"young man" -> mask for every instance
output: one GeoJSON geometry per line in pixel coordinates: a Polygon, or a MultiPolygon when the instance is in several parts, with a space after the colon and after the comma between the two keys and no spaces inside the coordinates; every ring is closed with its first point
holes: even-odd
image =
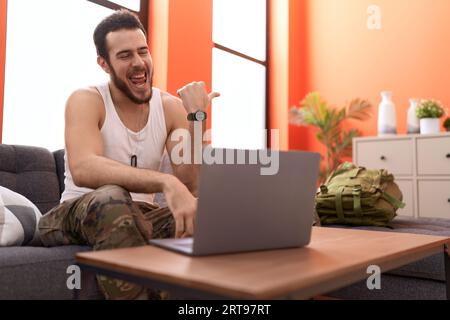
{"type": "MultiPolygon", "coordinates": [[[[184,129],[190,132],[190,136],[194,141],[194,127],[206,119],[206,110],[212,99],[220,95],[216,93],[207,94],[204,83],[191,83],[178,91],[181,100],[152,87],[153,65],[146,38],[145,30],[136,15],[122,9],[103,20],[95,30],[94,39],[98,54],[98,63],[104,71],[110,75],[110,83],[76,91],[68,100],[66,108],[66,126],[65,130],[66,152],[66,171],[65,190],[60,205],[43,217],[39,225],[42,242],[47,246],[55,246],[75,244],[90,245],[96,250],[141,246],[146,245],[151,238],[192,237],[197,206],[197,185],[198,167],[192,164],[173,165],[174,176],[158,172],[164,149],[168,150],[169,155],[178,142],[171,138],[177,129],[184,129]],[[163,192],[169,208],[160,209],[153,204],[153,194],[163,192]]],[[[137,299],[156,298],[158,292],[104,277],[98,277],[99,286],[107,299],[137,299]]]]}

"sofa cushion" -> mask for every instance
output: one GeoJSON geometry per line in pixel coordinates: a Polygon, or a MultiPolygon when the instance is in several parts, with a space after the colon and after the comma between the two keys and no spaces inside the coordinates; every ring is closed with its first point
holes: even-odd
{"type": "Polygon", "coordinates": [[[37,207],[30,201],[21,195],[6,188],[0,186],[0,246],[14,246],[31,245],[35,246],[40,244],[38,227],[39,221],[42,215],[37,207]]]}
{"type": "MultiPolygon", "coordinates": [[[[6,248],[0,248],[0,300],[6,299],[10,300],[23,299],[31,300],[33,299],[54,300],[73,299],[73,292],[67,288],[67,282],[68,278],[71,274],[67,274],[67,268],[75,263],[75,253],[92,250],[88,247],[76,246],[64,246],[66,247],[44,248],[28,247],[6,248]]],[[[90,288],[83,287],[83,296],[95,299],[101,299],[102,295],[97,290],[95,279],[89,279],[90,288]],[[89,292],[85,292],[88,288],[89,292]]]]}
{"type": "Polygon", "coordinates": [[[0,185],[20,194],[21,194],[34,203],[39,209],[43,213],[47,212],[58,204],[60,199],[59,184],[56,169],[55,161],[52,153],[45,149],[34,147],[0,145],[0,153],[2,161],[0,161],[0,185]]]}
{"type": "MultiPolygon", "coordinates": [[[[389,232],[394,232],[420,234],[438,236],[450,237],[450,220],[442,219],[437,219],[423,218],[419,219],[400,217],[398,217],[391,222],[391,228],[375,227],[362,227],[340,226],[334,226],[334,227],[389,232]]],[[[396,270],[390,271],[389,274],[422,279],[441,281],[445,281],[444,253],[431,256],[424,259],[402,267],[396,270]]]]}

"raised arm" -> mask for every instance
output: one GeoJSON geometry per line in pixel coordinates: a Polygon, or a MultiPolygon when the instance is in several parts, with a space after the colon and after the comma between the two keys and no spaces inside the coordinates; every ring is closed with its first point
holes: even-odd
{"type": "Polygon", "coordinates": [[[193,195],[198,196],[198,177],[200,165],[202,158],[202,147],[209,142],[202,140],[206,131],[206,122],[191,122],[187,120],[188,113],[199,111],[206,111],[213,99],[221,95],[215,92],[208,94],[204,82],[194,82],[187,85],[178,91],[180,99],[167,94],[163,95],[163,101],[166,113],[171,121],[169,124],[171,129],[169,135],[166,147],[170,156],[175,175],[189,188],[193,195]],[[183,148],[178,147],[182,144],[183,148]],[[175,155],[178,159],[174,159],[175,155]]]}

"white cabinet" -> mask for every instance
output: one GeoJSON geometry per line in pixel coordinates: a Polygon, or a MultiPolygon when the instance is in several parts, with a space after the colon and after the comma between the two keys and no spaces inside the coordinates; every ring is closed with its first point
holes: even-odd
{"type": "Polygon", "coordinates": [[[371,141],[357,143],[359,151],[358,156],[358,161],[365,164],[364,166],[368,168],[382,168],[386,169],[391,173],[397,176],[411,176],[413,172],[413,160],[410,155],[413,153],[413,146],[412,141],[408,139],[409,140],[381,141],[371,141]]]}
{"type": "Polygon", "coordinates": [[[403,135],[388,137],[370,137],[354,139],[353,144],[354,148],[353,161],[357,165],[372,169],[386,169],[395,176],[396,182],[402,191],[406,207],[398,211],[399,215],[415,217],[442,218],[450,219],[450,134],[443,133],[438,135],[403,135]]]}
{"type": "Polygon", "coordinates": [[[397,213],[399,215],[413,217],[415,216],[414,199],[414,182],[411,180],[402,180],[396,179],[396,181],[395,181],[398,185],[403,195],[403,201],[406,205],[404,209],[399,209],[397,213]]]}
{"type": "Polygon", "coordinates": [[[447,176],[450,180],[450,140],[448,136],[446,137],[441,137],[433,139],[417,139],[417,149],[418,171],[418,175],[428,175],[447,176]]]}
{"type": "Polygon", "coordinates": [[[428,180],[426,181],[418,181],[419,207],[420,217],[450,218],[450,180],[446,181],[445,180],[439,181],[428,180]]]}

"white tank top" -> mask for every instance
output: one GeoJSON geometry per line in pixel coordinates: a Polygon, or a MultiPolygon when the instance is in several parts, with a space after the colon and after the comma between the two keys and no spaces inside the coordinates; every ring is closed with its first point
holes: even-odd
{"type": "MultiPolygon", "coordinates": [[[[160,170],[161,159],[164,152],[167,138],[167,132],[164,112],[162,104],[161,93],[159,89],[153,87],[153,94],[150,104],[149,118],[146,126],[141,132],[136,133],[128,129],[120,119],[112,100],[108,83],[96,87],[103,99],[106,113],[104,122],[101,132],[103,140],[105,157],[123,164],[130,166],[132,155],[136,155],[138,162],[138,168],[156,171],[160,170]]],[[[94,190],[86,188],[81,188],[75,185],[70,171],[66,151],[65,162],[65,190],[62,196],[61,203],[65,201],[83,196],[85,194],[94,190]]],[[[154,198],[154,194],[140,194],[132,193],[131,196],[134,201],[153,203],[154,198]]]]}

